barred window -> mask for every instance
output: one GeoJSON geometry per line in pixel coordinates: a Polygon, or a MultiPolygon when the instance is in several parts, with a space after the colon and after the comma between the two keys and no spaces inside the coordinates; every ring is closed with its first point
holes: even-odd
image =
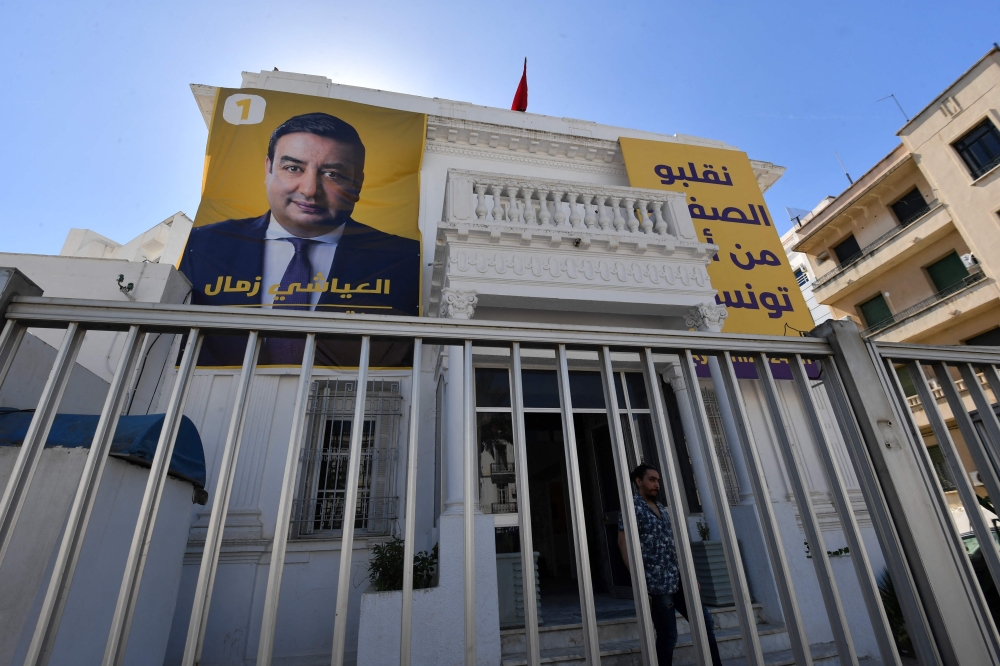
{"type": "Polygon", "coordinates": [[[727,498],[730,505],[738,505],[740,501],[740,489],[729,444],[724,431],[722,417],[715,390],[702,386],[702,396],[723,478],[727,498]]]}
{"type": "MultiPolygon", "coordinates": [[[[333,536],[343,528],[346,485],[357,381],[325,380],[312,383],[307,414],[307,436],[301,456],[299,490],[293,509],[292,522],[292,538],[333,536]]],[[[361,459],[354,527],[356,531],[374,535],[388,534],[397,516],[398,497],[395,493],[395,475],[402,400],[399,381],[376,380],[368,382],[361,445],[361,459]]]]}

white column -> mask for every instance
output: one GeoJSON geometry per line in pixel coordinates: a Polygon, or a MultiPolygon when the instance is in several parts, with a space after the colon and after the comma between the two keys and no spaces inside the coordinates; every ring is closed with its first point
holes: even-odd
{"type": "Polygon", "coordinates": [[[740,445],[731,403],[724,387],[721,368],[717,356],[708,356],[709,368],[714,387],[723,425],[723,429],[735,470],[739,487],[741,504],[754,504],[751,484],[742,448],[740,445]]]}
{"type": "Polygon", "coordinates": [[[463,392],[464,383],[463,374],[463,365],[464,349],[460,346],[449,346],[447,350],[448,356],[447,380],[444,403],[444,449],[445,501],[443,513],[448,514],[454,513],[461,514],[462,510],[464,477],[463,473],[464,451],[463,392]]]}
{"type": "Polygon", "coordinates": [[[713,537],[718,539],[719,531],[716,509],[712,500],[705,462],[698,444],[694,416],[691,409],[689,390],[685,382],[678,363],[671,363],[662,374],[664,380],[669,382],[675,394],[679,408],[682,425],[684,431],[692,467],[701,502],[704,519],[713,537]]]}

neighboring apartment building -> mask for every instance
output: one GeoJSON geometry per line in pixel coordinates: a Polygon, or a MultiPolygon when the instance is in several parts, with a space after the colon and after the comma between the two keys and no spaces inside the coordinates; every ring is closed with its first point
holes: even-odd
{"type": "Polygon", "coordinates": [[[794,275],[808,307],[813,321],[817,326],[824,321],[834,318],[830,307],[817,301],[813,288],[816,276],[808,257],[804,254],[791,249],[800,239],[799,229],[807,223],[836,198],[831,196],[824,199],[811,211],[802,211],[789,209],[789,213],[793,226],[781,236],[782,245],[794,275]]]}
{"type": "Polygon", "coordinates": [[[1000,49],[995,47],[897,132],[903,142],[819,212],[794,229],[799,239],[790,249],[806,254],[816,276],[812,289],[818,302],[829,306],[835,318],[850,317],[860,323],[866,335],[881,341],[907,341],[934,344],[1000,344],[1000,285],[995,281],[1000,268],[1000,49]]]}

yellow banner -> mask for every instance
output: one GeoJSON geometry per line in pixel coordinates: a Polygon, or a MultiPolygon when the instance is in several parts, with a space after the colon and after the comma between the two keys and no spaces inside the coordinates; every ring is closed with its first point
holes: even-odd
{"type": "MultiPolygon", "coordinates": [[[[420,284],[419,179],[426,129],[426,115],[326,98],[255,89],[219,89],[212,118],[205,161],[202,199],[179,268],[191,280],[193,304],[353,314],[419,315],[420,284]]],[[[212,335],[203,344],[199,365],[228,366],[241,364],[244,345],[212,335]]],[[[295,365],[302,357],[302,343],[276,339],[263,343],[259,365],[295,365]]],[[[317,349],[316,365],[341,365],[351,355],[324,341],[317,349]]],[[[398,365],[405,357],[378,359],[373,346],[372,365],[398,365]]]]}
{"type": "Polygon", "coordinates": [[[812,318],[792,272],[747,156],[744,152],[683,144],[627,138],[619,138],[631,187],[669,190],[684,193],[700,240],[718,245],[720,249],[707,266],[712,286],[718,290],[717,303],[727,306],[728,314],[724,324],[724,332],[779,335],[793,335],[813,329],[812,318]]]}

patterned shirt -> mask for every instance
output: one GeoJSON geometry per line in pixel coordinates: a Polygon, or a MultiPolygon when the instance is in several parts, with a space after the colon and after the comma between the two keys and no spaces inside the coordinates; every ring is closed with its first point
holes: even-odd
{"type": "MultiPolygon", "coordinates": [[[[633,498],[648,593],[652,595],[673,594],[678,591],[679,575],[673,533],[666,507],[658,502],[659,517],[639,494],[634,494],[633,498]]],[[[623,518],[619,517],[619,531],[624,531],[623,518]]]]}

